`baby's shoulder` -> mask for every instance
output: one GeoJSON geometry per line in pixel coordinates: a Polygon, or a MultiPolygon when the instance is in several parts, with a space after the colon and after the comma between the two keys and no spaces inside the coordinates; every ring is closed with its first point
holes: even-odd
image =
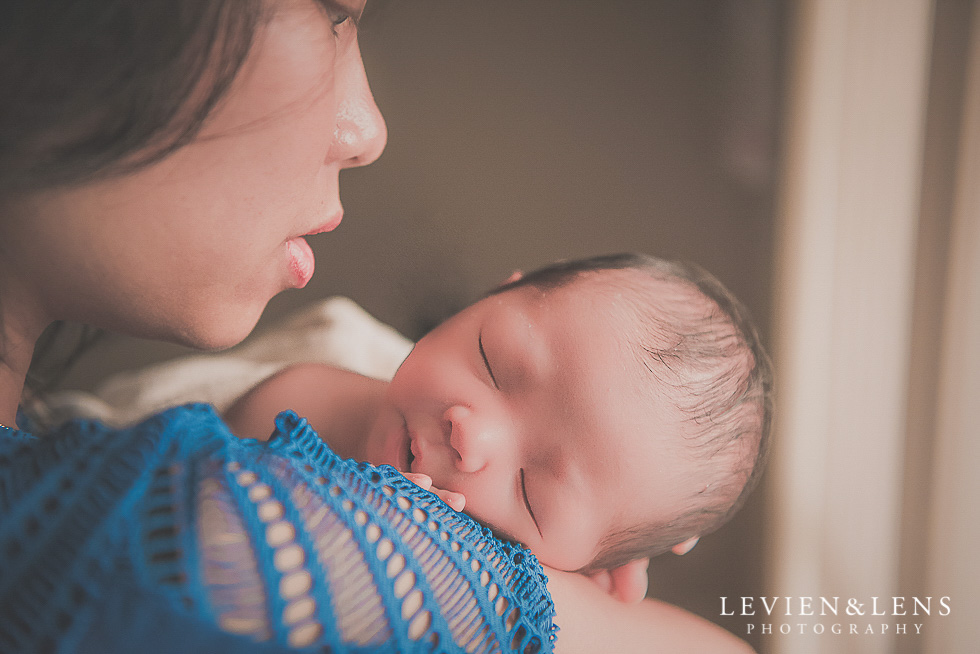
{"type": "Polygon", "coordinates": [[[241,436],[263,439],[268,438],[274,416],[285,410],[292,410],[308,418],[319,427],[331,423],[339,407],[349,406],[352,399],[363,393],[368,379],[356,373],[324,363],[305,363],[289,366],[262,381],[239,398],[226,410],[224,417],[232,431],[241,436]]]}

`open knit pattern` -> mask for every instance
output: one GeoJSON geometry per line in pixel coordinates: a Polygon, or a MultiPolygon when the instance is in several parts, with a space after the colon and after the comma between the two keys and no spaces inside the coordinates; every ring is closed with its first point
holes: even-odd
{"type": "Polygon", "coordinates": [[[174,652],[385,651],[548,652],[555,642],[554,609],[540,565],[525,547],[496,540],[488,530],[407,480],[393,468],[340,460],[305,422],[289,411],[279,415],[270,442],[234,438],[211,406],[198,404],[171,409],[131,428],[114,430],[94,422],[72,422],[41,438],[24,432],[0,430],[0,652],[174,652]]]}

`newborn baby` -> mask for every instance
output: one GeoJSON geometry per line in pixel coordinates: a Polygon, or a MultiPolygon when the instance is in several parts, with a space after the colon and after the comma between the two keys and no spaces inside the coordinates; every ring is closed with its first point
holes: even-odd
{"type": "Polygon", "coordinates": [[[649,557],[671,549],[680,554],[731,517],[757,480],[765,455],[770,417],[770,367],[755,332],[737,301],[715,280],[698,269],[646,256],[629,254],[558,263],[511,280],[436,328],[418,343],[389,383],[317,363],[290,367],[263,382],[237,401],[225,417],[234,432],[243,436],[267,438],[274,415],[289,408],[305,417],[339,456],[393,466],[436,488],[444,499],[507,539],[524,543],[544,565],[563,570],[638,577],[649,557]]]}

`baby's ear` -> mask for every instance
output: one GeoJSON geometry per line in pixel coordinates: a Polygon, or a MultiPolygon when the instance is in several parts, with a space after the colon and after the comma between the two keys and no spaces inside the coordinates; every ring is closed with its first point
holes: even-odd
{"type": "Polygon", "coordinates": [[[647,572],[650,559],[638,559],[618,567],[601,571],[589,576],[603,591],[622,602],[627,603],[636,603],[642,601],[646,595],[648,584],[647,572]]]}
{"type": "Polygon", "coordinates": [[[675,555],[683,555],[689,552],[699,542],[699,537],[696,536],[688,539],[674,546],[671,550],[675,555]]]}

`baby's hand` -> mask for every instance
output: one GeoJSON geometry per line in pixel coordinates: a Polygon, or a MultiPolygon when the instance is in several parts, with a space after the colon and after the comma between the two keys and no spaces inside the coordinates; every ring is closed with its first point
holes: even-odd
{"type": "Polygon", "coordinates": [[[425,490],[429,490],[435,494],[454,510],[458,512],[462,511],[465,505],[465,496],[460,493],[432,487],[432,479],[427,474],[406,472],[403,475],[409,480],[425,490]]]}

